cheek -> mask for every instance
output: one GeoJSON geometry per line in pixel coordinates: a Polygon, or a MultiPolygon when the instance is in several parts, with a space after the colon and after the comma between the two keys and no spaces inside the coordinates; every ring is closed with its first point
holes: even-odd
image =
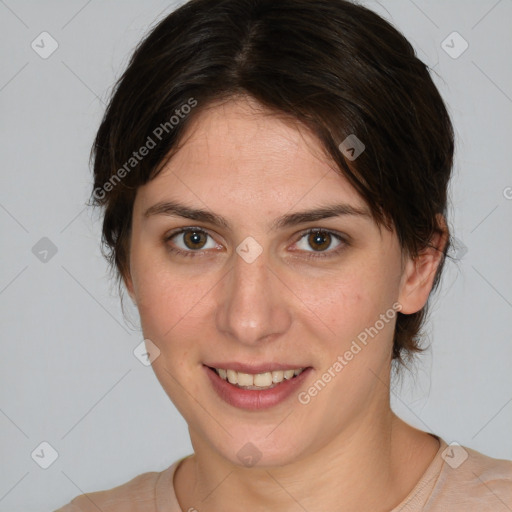
{"type": "Polygon", "coordinates": [[[347,353],[347,358],[360,360],[360,364],[387,357],[392,341],[396,312],[393,308],[396,297],[396,285],[382,280],[382,274],[369,275],[369,273],[353,270],[345,274],[339,273],[330,278],[314,279],[309,278],[298,282],[297,295],[301,300],[301,324],[308,326],[309,335],[314,339],[319,339],[318,343],[324,346],[332,362],[340,355],[347,353]],[[381,315],[387,316],[387,317],[382,321],[381,315]],[[367,347],[373,347],[370,351],[367,347]]]}
{"type": "Polygon", "coordinates": [[[201,318],[204,313],[204,306],[201,302],[202,288],[196,284],[191,286],[182,279],[164,272],[158,272],[154,269],[147,269],[139,283],[139,291],[143,299],[137,304],[144,338],[151,340],[160,349],[160,356],[154,360],[152,367],[155,374],[166,393],[182,414],[186,415],[190,405],[187,395],[183,393],[184,386],[194,396],[200,392],[200,384],[192,377],[197,370],[196,366],[199,362],[197,352],[201,340],[208,331],[201,318]]]}
{"type": "Polygon", "coordinates": [[[158,346],[162,345],[161,350],[168,349],[172,340],[179,340],[177,333],[186,328],[191,336],[200,330],[195,321],[201,313],[201,300],[204,293],[204,278],[193,279],[185,278],[175,271],[171,273],[168,269],[156,262],[150,263],[147,259],[145,264],[136,271],[136,281],[137,305],[141,321],[141,325],[145,336],[153,340],[158,346]]]}
{"type": "Polygon", "coordinates": [[[295,279],[295,284],[292,288],[299,299],[303,313],[310,316],[327,330],[333,333],[348,332],[369,321],[372,317],[375,306],[375,292],[371,281],[356,271],[339,272],[328,275],[309,276],[299,280],[295,279]]]}

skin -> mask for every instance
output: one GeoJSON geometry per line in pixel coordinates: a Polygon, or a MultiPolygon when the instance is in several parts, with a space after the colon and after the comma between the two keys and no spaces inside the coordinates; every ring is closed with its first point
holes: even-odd
{"type": "Polygon", "coordinates": [[[414,260],[403,256],[395,232],[378,227],[370,217],[348,216],[333,217],[272,231],[269,224],[282,215],[342,202],[365,209],[366,204],[323,154],[319,142],[304,128],[263,111],[255,102],[241,97],[203,110],[189,127],[183,145],[158,176],[137,191],[133,212],[129,275],[125,277],[126,286],[139,311],[144,335],[161,350],[152,365],[161,385],[188,423],[194,455],[184,460],[176,471],[174,483],[181,510],[215,511],[254,510],[389,511],[406,497],[433,459],[440,445],[434,437],[403,422],[391,411],[389,402],[390,364],[395,317],[305,406],[294,395],[283,403],[264,411],[246,411],[228,405],[215,394],[202,365],[210,361],[270,362],[287,363],[294,367],[314,367],[301,391],[312,385],[350,346],[352,341],[398,301],[406,315],[420,310],[426,303],[447,233],[432,238],[433,247],[414,260]],[[168,199],[221,215],[231,224],[229,228],[170,215],[143,216],[148,207],[168,199]],[[311,227],[342,233],[349,243],[333,241],[322,253],[301,234],[311,227]],[[183,234],[166,241],[171,231],[186,227],[200,227],[210,235],[204,248],[197,250],[183,234]],[[254,262],[248,263],[235,252],[238,245],[250,235],[264,248],[254,262]],[[236,453],[249,441],[261,452],[261,458],[253,468],[244,467],[236,453]],[[172,253],[170,246],[197,253],[192,258],[172,253]]]}

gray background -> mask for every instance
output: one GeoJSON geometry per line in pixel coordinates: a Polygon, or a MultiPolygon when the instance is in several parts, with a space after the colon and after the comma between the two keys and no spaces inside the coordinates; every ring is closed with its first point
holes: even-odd
{"type": "MultiPolygon", "coordinates": [[[[142,340],[136,311],[129,299],[125,301],[130,322],[124,320],[116,293],[99,250],[100,224],[97,214],[85,207],[91,188],[88,154],[112,84],[124,69],[132,49],[155,21],[170,12],[175,4],[158,1],[0,1],[0,26],[3,42],[0,48],[1,167],[0,218],[2,237],[0,292],[2,343],[0,404],[1,461],[0,484],[0,511],[51,511],[80,493],[113,487],[145,471],[161,470],[191,451],[186,425],[160,387],[150,367],[143,366],[131,352],[142,340]],[[58,459],[47,469],[42,469],[30,455],[45,440],[58,452],[58,459]],[[49,32],[60,46],[45,60],[30,47],[43,30],[49,32]],[[51,240],[58,251],[43,258],[44,236],[51,240]]],[[[433,76],[448,104],[457,134],[456,162],[451,191],[451,225],[460,244],[453,253],[459,263],[447,262],[444,280],[432,308],[433,320],[427,327],[432,348],[392,391],[393,408],[415,426],[496,457],[512,459],[512,386],[510,328],[512,301],[511,251],[512,177],[509,164],[512,111],[511,32],[512,0],[458,1],[383,0],[364,3],[394,23],[414,45],[420,57],[441,76],[433,76]],[[454,30],[470,44],[457,59],[448,55],[441,45],[454,30]]],[[[460,41],[448,39],[452,52],[461,50],[460,41]]],[[[38,452],[42,461],[50,451],[38,452]]]]}

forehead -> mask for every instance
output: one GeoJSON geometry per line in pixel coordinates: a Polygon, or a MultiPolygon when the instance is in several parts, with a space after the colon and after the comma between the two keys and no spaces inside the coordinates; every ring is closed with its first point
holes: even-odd
{"type": "Polygon", "coordinates": [[[208,206],[224,201],[230,201],[239,206],[252,205],[257,201],[287,209],[299,203],[304,206],[343,201],[356,206],[365,206],[364,201],[341,173],[325,152],[320,142],[300,123],[265,109],[251,99],[239,98],[205,108],[194,117],[180,143],[180,148],[157,176],[141,188],[141,200],[145,206],[152,201],[165,199],[170,194],[189,197],[208,206]]]}

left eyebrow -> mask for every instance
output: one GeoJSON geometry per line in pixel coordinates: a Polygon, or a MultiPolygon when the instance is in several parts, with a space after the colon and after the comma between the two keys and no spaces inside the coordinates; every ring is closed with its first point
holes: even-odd
{"type": "Polygon", "coordinates": [[[308,210],[285,215],[277,219],[272,223],[271,230],[275,230],[293,226],[304,223],[316,221],[328,218],[343,216],[357,216],[365,218],[372,219],[370,211],[365,208],[360,208],[348,204],[342,203],[316,209],[308,210]]]}
{"type": "MultiPolygon", "coordinates": [[[[305,223],[312,222],[328,218],[343,216],[357,216],[370,219],[372,218],[370,211],[365,208],[356,207],[345,203],[341,203],[310,210],[306,210],[284,215],[274,220],[270,227],[272,231],[305,223]]],[[[167,201],[157,203],[149,208],[144,213],[144,217],[147,218],[154,215],[162,215],[175,216],[208,223],[230,229],[230,223],[223,217],[217,214],[201,209],[193,208],[175,201],[167,201]]]]}

